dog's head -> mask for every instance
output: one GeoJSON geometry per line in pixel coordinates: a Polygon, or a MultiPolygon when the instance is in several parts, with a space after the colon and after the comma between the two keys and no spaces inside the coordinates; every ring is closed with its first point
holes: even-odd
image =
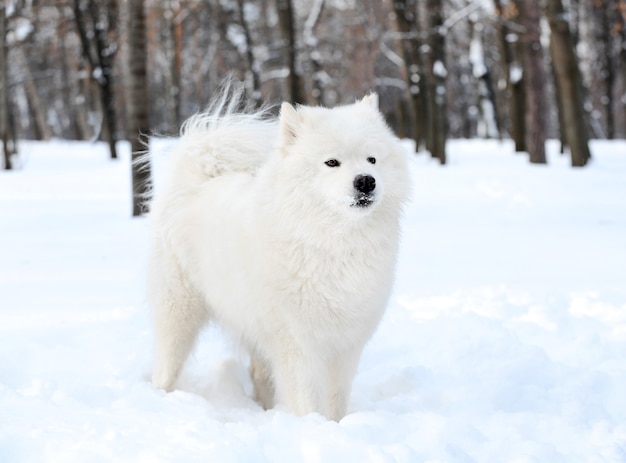
{"type": "Polygon", "coordinates": [[[385,203],[399,207],[407,195],[408,178],[406,153],[395,136],[387,126],[378,108],[378,98],[376,94],[371,94],[353,104],[330,109],[326,108],[301,106],[295,108],[287,103],[282,103],[280,119],[282,162],[290,166],[285,171],[295,176],[299,186],[293,188],[293,194],[308,196],[302,202],[322,199],[322,206],[345,215],[360,217],[367,215],[385,203]]]}

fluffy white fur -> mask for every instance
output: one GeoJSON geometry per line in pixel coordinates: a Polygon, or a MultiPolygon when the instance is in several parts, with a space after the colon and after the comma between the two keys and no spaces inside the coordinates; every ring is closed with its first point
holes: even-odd
{"type": "Polygon", "coordinates": [[[180,144],[174,156],[170,184],[153,202],[153,240],[150,273],[150,294],[154,315],[156,350],[153,385],[171,391],[201,327],[213,321],[232,334],[251,355],[250,373],[255,387],[255,397],[266,409],[276,405],[301,416],[315,411],[337,421],[347,413],[351,385],[363,347],[374,331],[384,311],[391,288],[397,251],[401,206],[407,196],[408,178],[406,154],[379,114],[377,97],[374,93],[353,104],[332,109],[283,104],[279,118],[269,119],[265,111],[236,113],[243,100],[242,91],[226,92],[209,112],[195,116],[185,123],[180,144]],[[375,189],[365,194],[358,192],[354,179],[361,174],[375,178],[375,189]],[[333,168],[324,162],[332,158],[341,163],[333,168]]]}

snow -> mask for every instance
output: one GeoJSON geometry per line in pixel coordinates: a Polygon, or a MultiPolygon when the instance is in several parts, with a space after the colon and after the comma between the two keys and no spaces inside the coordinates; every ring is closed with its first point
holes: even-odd
{"type": "Polygon", "coordinates": [[[443,62],[439,60],[436,60],[433,65],[433,73],[434,75],[439,77],[444,78],[447,76],[447,70],[443,62]]]}
{"type": "Polygon", "coordinates": [[[99,66],[97,66],[93,69],[92,76],[96,81],[101,82],[104,77],[104,73],[103,69],[99,66]]]}
{"type": "MultiPolygon", "coordinates": [[[[34,32],[34,27],[30,20],[23,18],[13,18],[14,28],[13,35],[8,38],[8,43],[12,44],[15,42],[21,42],[26,40],[30,34],[34,32]]],[[[12,13],[7,11],[7,17],[11,17],[12,13]]],[[[11,7],[11,5],[8,6],[11,7]]]]}
{"type": "Polygon", "coordinates": [[[242,26],[238,24],[230,24],[227,29],[227,36],[229,40],[237,49],[241,54],[245,54],[247,51],[247,43],[244,30],[242,26]]]}
{"type": "Polygon", "coordinates": [[[520,64],[515,62],[510,65],[509,72],[509,77],[512,84],[516,84],[520,82],[522,80],[523,76],[523,68],[519,65],[520,64]]]}
{"type": "MultiPolygon", "coordinates": [[[[442,167],[422,153],[412,161],[414,197],[406,212],[396,288],[381,326],[365,350],[354,384],[349,415],[337,424],[316,415],[299,418],[280,411],[264,411],[250,399],[251,388],[244,361],[215,328],[205,334],[181,377],[179,390],[169,394],[154,389],[148,381],[151,365],[151,326],[144,288],[149,218],[131,219],[128,145],[120,146],[122,160],[109,161],[105,145],[56,141],[44,143],[22,142],[20,169],[0,174],[0,460],[4,463],[112,461],[127,462],[335,462],[356,461],[379,462],[626,462],[626,142],[593,142],[593,161],[587,169],[572,169],[567,158],[557,154],[557,143],[549,144],[549,166],[530,165],[524,155],[513,154],[511,142],[453,140],[448,147],[449,166],[442,167]]],[[[158,143],[155,171],[159,180],[168,143],[158,143]]]]}
{"type": "Polygon", "coordinates": [[[485,56],[479,32],[475,31],[470,42],[469,55],[469,60],[472,66],[472,71],[475,78],[479,79],[486,75],[488,71],[484,61],[484,56],[485,56]]]}

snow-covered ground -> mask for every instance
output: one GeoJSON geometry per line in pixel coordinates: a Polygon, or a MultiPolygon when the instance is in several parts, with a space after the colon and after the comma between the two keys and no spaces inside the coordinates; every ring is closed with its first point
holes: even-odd
{"type": "Polygon", "coordinates": [[[148,381],[151,364],[151,330],[144,289],[149,219],[130,219],[128,150],[119,162],[108,161],[103,144],[58,142],[21,144],[21,169],[0,173],[0,462],[443,462],[626,462],[626,142],[595,142],[592,146],[594,160],[588,168],[573,170],[550,144],[550,166],[532,166],[506,142],[462,141],[449,143],[450,166],[442,168],[422,153],[414,159],[415,195],[407,209],[396,289],[383,322],[366,349],[354,385],[349,415],[338,424],[314,415],[302,418],[262,409],[252,401],[245,364],[217,330],[208,330],[182,375],[180,389],[168,395],[153,388],[148,381]]]}

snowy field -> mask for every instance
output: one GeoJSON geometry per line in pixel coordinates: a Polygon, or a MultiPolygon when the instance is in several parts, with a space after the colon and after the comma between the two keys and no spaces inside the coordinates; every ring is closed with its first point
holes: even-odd
{"type": "MultiPolygon", "coordinates": [[[[442,168],[422,153],[413,160],[414,198],[407,210],[396,288],[381,326],[365,350],[354,385],[349,415],[337,424],[313,415],[301,418],[277,411],[264,411],[250,399],[251,387],[244,362],[217,330],[208,330],[182,375],[178,390],[168,395],[150,386],[152,337],[144,284],[150,218],[130,219],[128,146],[121,161],[108,161],[103,144],[56,142],[22,144],[19,170],[0,173],[0,462],[550,462],[626,462],[626,142],[595,142],[592,147],[594,159],[589,167],[574,171],[550,144],[549,166],[532,166],[506,142],[469,141],[449,143],[450,166],[442,168]]],[[[156,171],[164,172],[161,154],[156,171]]]]}

